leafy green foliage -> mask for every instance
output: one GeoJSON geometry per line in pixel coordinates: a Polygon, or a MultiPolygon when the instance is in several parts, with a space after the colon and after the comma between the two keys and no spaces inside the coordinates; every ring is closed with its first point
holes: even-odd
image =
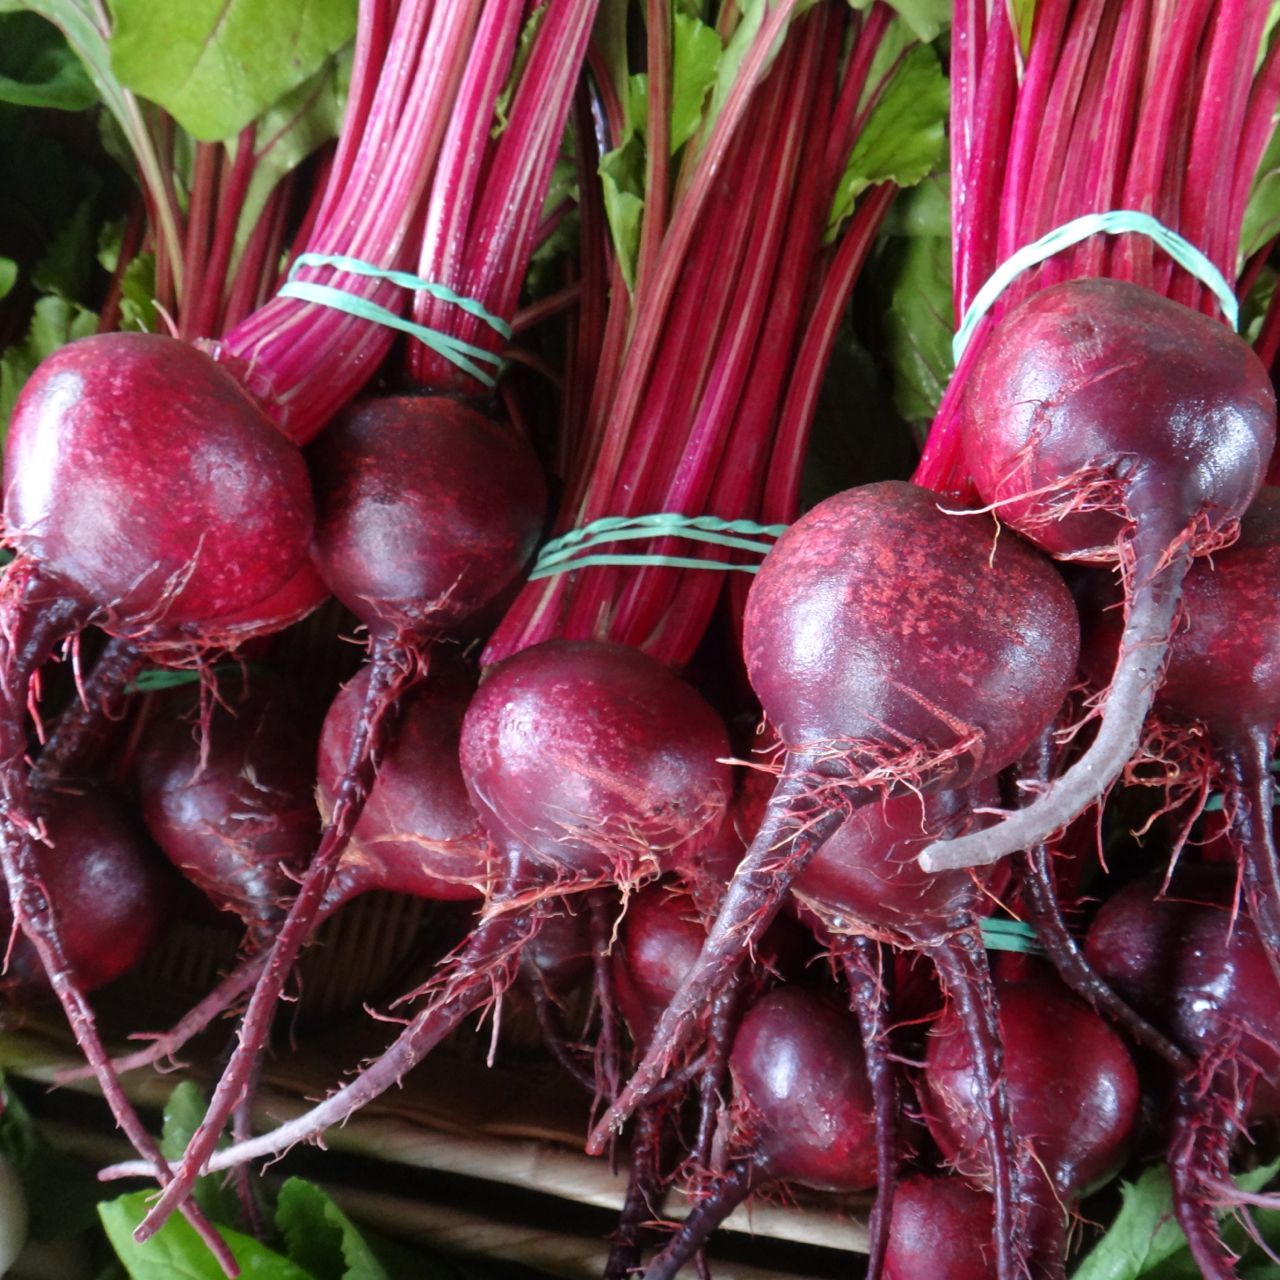
{"type": "Polygon", "coordinates": [[[70,48],[63,34],[43,17],[31,12],[0,13],[0,101],[27,107],[77,111],[84,110],[98,101],[98,96],[80,60],[70,48]]]}
{"type": "Polygon", "coordinates": [[[875,275],[884,295],[884,338],[882,350],[891,371],[894,403],[899,414],[909,422],[930,422],[952,373],[953,302],[947,185],[945,178],[930,179],[897,200],[886,223],[881,255],[875,266],[875,275]]]}
{"type": "Polygon", "coordinates": [[[289,1256],[295,1261],[305,1265],[316,1280],[388,1280],[387,1273],[357,1229],[330,1197],[314,1184],[293,1177],[281,1189],[277,1200],[276,1222],[287,1243],[289,1256]]]}
{"type": "MultiPolygon", "coordinates": [[[[889,5],[901,18],[916,40],[927,43],[932,42],[951,24],[951,0],[889,0],[889,5]]],[[[862,10],[870,8],[874,0],[849,0],[854,9],[862,10]]],[[[1023,4],[1030,0],[1021,0],[1023,4]]]]}
{"type": "MultiPolygon", "coordinates": [[[[935,51],[929,46],[915,43],[901,55],[853,147],[840,180],[828,219],[828,239],[834,238],[842,222],[852,213],[857,197],[869,187],[889,180],[904,188],[914,186],[937,168],[945,152],[945,124],[949,102],[948,84],[935,51]]],[[[877,71],[872,67],[873,85],[877,71]]]]}
{"type": "MultiPolygon", "coordinates": [[[[179,1214],[172,1215],[155,1235],[141,1245],[135,1241],[133,1234],[148,1212],[153,1196],[151,1192],[139,1191],[99,1205],[99,1215],[109,1240],[132,1280],[220,1280],[223,1274],[219,1265],[190,1224],[179,1214]]],[[[219,1232],[230,1248],[245,1280],[319,1280],[315,1276],[252,1237],[221,1227],[219,1232]]]]}
{"type": "Polygon", "coordinates": [[[31,325],[25,340],[6,349],[0,357],[0,429],[6,428],[13,405],[23,384],[43,358],[70,340],[95,333],[97,326],[97,314],[53,294],[40,299],[35,305],[31,325]]]}
{"type": "MultiPolygon", "coordinates": [[[[1174,1217],[1169,1177],[1163,1166],[1150,1167],[1133,1183],[1124,1184],[1122,1207],[1111,1227],[1073,1274],[1073,1280],[1136,1280],[1140,1277],[1163,1280],[1192,1280],[1200,1275],[1174,1217]]],[[[1247,1191],[1258,1191],[1280,1171],[1280,1160],[1238,1177],[1238,1186],[1247,1191]]],[[[1280,1212],[1264,1211],[1254,1216],[1265,1239],[1280,1241],[1280,1212]]],[[[1243,1274],[1251,1280],[1274,1275],[1276,1269],[1257,1254],[1243,1274]]],[[[1244,1248],[1244,1231],[1236,1224],[1228,1229],[1228,1240],[1234,1247],[1244,1248]]]]}
{"type": "Polygon", "coordinates": [[[125,87],[162,105],[190,134],[203,141],[228,140],[280,98],[318,72],[327,59],[353,38],[357,10],[354,0],[312,0],[302,5],[281,3],[277,0],[186,0],[181,4],[157,4],[152,0],[113,0],[114,32],[111,39],[111,68],[125,87]]]}
{"type": "Polygon", "coordinates": [[[691,138],[701,124],[707,96],[715,80],[722,51],[721,41],[715,30],[697,18],[677,11],[673,16],[672,41],[672,101],[670,135],[670,149],[673,154],[691,138]]]}
{"type": "Polygon", "coordinates": [[[645,148],[641,136],[633,132],[622,145],[601,157],[599,168],[603,189],[604,206],[621,271],[628,288],[634,288],[636,261],[639,249],[644,203],[645,148]]]}
{"type": "Polygon", "coordinates": [[[1243,217],[1240,251],[1241,259],[1247,259],[1280,234],[1280,130],[1276,130],[1271,137],[1258,169],[1243,217]]]}

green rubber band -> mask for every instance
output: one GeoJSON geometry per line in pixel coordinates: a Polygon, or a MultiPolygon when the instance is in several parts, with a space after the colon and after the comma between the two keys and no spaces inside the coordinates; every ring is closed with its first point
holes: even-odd
{"type": "Polygon", "coordinates": [[[772,541],[759,541],[760,534],[774,540],[786,529],[786,525],[764,525],[748,520],[726,520],[711,516],[684,516],[677,512],[631,517],[605,517],[548,542],[539,554],[529,580],[536,580],[584,567],[603,565],[668,567],[736,571],[754,574],[760,566],[751,564],[736,564],[686,557],[614,552],[585,554],[600,546],[619,542],[673,537],[755,553],[764,558],[773,547],[772,541]]]}
{"type": "Polygon", "coordinates": [[[488,311],[478,300],[459,294],[445,285],[402,271],[386,269],[348,255],[307,252],[299,255],[288,274],[291,281],[302,268],[332,266],[350,274],[387,281],[407,290],[426,293],[433,297],[450,303],[483,322],[508,341],[514,333],[510,324],[488,311]]]}
{"type": "Polygon", "coordinates": [[[1020,273],[1097,234],[1135,233],[1147,236],[1177,263],[1207,286],[1216,296],[1225,317],[1235,330],[1239,328],[1239,304],[1230,286],[1216,265],[1197,247],[1147,213],[1134,210],[1113,210],[1084,215],[1050,231],[1039,239],[1019,249],[997,267],[974,298],[953,338],[953,359],[958,363],[980,321],[1020,273]]]}
{"type": "Polygon", "coordinates": [[[445,286],[402,272],[386,269],[343,255],[307,253],[299,256],[290,271],[289,278],[277,294],[313,303],[408,334],[458,367],[489,389],[496,387],[496,376],[480,367],[477,360],[500,370],[504,364],[501,356],[442,331],[418,324],[374,302],[333,286],[295,279],[296,272],[306,267],[331,266],[354,275],[383,280],[404,288],[425,292],[452,303],[486,323],[506,339],[511,335],[511,326],[489,313],[478,301],[456,294],[445,286]]]}
{"type": "MultiPolygon", "coordinates": [[[[1222,811],[1225,805],[1225,797],[1220,793],[1213,793],[1204,804],[1203,812],[1215,812],[1222,811]]],[[[1280,784],[1273,782],[1273,807],[1280,804],[1280,784]]],[[[1280,773],[1280,758],[1272,761],[1271,769],[1273,773],[1280,773]]]]}
{"type": "Polygon", "coordinates": [[[1022,921],[1000,918],[983,918],[978,922],[986,950],[1016,952],[1031,954],[1044,954],[1043,949],[1040,945],[1034,927],[1022,921]]]}
{"type": "MultiPolygon", "coordinates": [[[[165,668],[144,668],[125,688],[125,693],[132,694],[154,692],[185,686],[199,682],[205,676],[201,670],[165,668]]],[[[209,674],[219,679],[230,675],[263,670],[255,665],[242,666],[239,662],[215,666],[209,674]]]]}

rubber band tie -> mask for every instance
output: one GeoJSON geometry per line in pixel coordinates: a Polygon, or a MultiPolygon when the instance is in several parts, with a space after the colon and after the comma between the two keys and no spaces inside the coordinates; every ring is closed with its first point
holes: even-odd
{"type": "Polygon", "coordinates": [[[584,567],[600,565],[637,566],[653,565],[680,568],[739,571],[754,574],[759,566],[676,556],[610,552],[594,553],[593,548],[621,542],[672,537],[710,544],[766,556],[787,525],[764,525],[748,520],[725,520],[710,516],[686,516],[675,512],[631,517],[604,517],[547,542],[539,553],[529,580],[535,580],[584,567]]]}
{"type": "Polygon", "coordinates": [[[1036,930],[1030,924],[1018,920],[993,917],[980,919],[979,923],[984,945],[987,950],[1017,952],[1031,954],[1043,954],[1043,949],[1038,942],[1036,930]]]}
{"type": "MultiPolygon", "coordinates": [[[[1214,793],[1207,800],[1204,806],[1203,812],[1215,812],[1222,811],[1225,806],[1225,796],[1220,793],[1214,793]]],[[[1273,779],[1272,787],[1273,799],[1273,806],[1280,805],[1280,785],[1273,779]]],[[[1280,759],[1272,761],[1271,769],[1273,774],[1280,773],[1280,759]]]]}
{"type": "MultiPolygon", "coordinates": [[[[203,679],[203,673],[199,670],[174,668],[145,668],[138,673],[134,680],[125,686],[125,693],[133,694],[162,691],[194,684],[203,679]]],[[[215,666],[210,673],[216,680],[232,675],[250,674],[264,670],[255,664],[228,663],[215,666]]]]}
{"type": "Polygon", "coordinates": [[[417,324],[374,302],[333,286],[295,279],[297,273],[304,268],[330,266],[352,275],[385,281],[410,291],[421,292],[452,304],[486,324],[507,341],[512,335],[511,325],[489,312],[479,301],[461,295],[444,285],[401,271],[381,268],[362,260],[345,255],[307,252],[299,255],[291,267],[288,278],[278,295],[307,301],[391,328],[414,337],[490,389],[496,386],[496,372],[504,364],[502,356],[437,329],[417,324]],[[494,374],[482,369],[478,362],[494,366],[494,374]]]}
{"type": "Polygon", "coordinates": [[[958,363],[980,321],[1015,279],[1025,271],[1096,234],[1137,233],[1148,237],[1180,266],[1198,279],[1215,294],[1225,317],[1235,331],[1239,326],[1239,304],[1230,286],[1216,265],[1196,246],[1149,214],[1134,210],[1113,210],[1084,215],[1055,228],[1037,240],[1020,248],[997,267],[974,298],[953,338],[953,359],[958,363]]]}

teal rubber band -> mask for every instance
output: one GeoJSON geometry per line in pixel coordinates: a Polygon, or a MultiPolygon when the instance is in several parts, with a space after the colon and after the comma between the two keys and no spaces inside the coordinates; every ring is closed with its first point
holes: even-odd
{"type": "Polygon", "coordinates": [[[446,286],[403,271],[386,269],[348,255],[308,252],[299,255],[290,269],[289,280],[292,281],[300,270],[307,267],[333,267],[353,275],[384,280],[410,291],[423,292],[454,305],[483,322],[508,341],[513,335],[512,326],[487,310],[479,301],[459,294],[446,286]]]}
{"type": "Polygon", "coordinates": [[[287,282],[279,291],[279,296],[292,297],[317,304],[409,334],[457,366],[488,388],[496,387],[496,377],[478,367],[475,359],[501,368],[502,357],[440,331],[419,325],[367,299],[358,297],[335,287],[297,280],[287,282]]]}
{"type": "Polygon", "coordinates": [[[764,525],[748,520],[726,520],[711,516],[684,516],[677,512],[631,517],[605,517],[548,542],[539,554],[529,580],[537,580],[579,568],[601,565],[638,566],[652,565],[666,567],[737,571],[755,574],[759,565],[735,564],[687,557],[620,553],[581,554],[600,546],[626,541],[672,537],[745,551],[766,556],[774,543],[759,540],[760,534],[774,539],[786,530],[786,525],[764,525]]]}
{"type": "MultiPolygon", "coordinates": [[[[1207,799],[1202,812],[1219,812],[1225,807],[1225,797],[1220,793],[1214,793],[1207,799]]],[[[1273,807],[1280,804],[1280,784],[1273,780],[1273,807]]],[[[1280,758],[1272,761],[1271,769],[1273,774],[1280,773],[1280,758]]]]}
{"type": "Polygon", "coordinates": [[[1034,927],[1021,921],[999,918],[983,918],[978,922],[986,950],[1017,952],[1029,954],[1043,954],[1043,949],[1038,942],[1034,927]]]}
{"type": "Polygon", "coordinates": [[[1135,210],[1113,210],[1084,215],[1055,228],[1039,239],[1019,249],[997,267],[974,298],[953,338],[953,359],[958,363],[980,321],[1009,286],[1021,273],[1096,234],[1136,233],[1147,236],[1177,263],[1207,286],[1216,296],[1225,317],[1236,331],[1239,326],[1239,304],[1232,289],[1216,265],[1196,246],[1149,214],[1135,210]]]}

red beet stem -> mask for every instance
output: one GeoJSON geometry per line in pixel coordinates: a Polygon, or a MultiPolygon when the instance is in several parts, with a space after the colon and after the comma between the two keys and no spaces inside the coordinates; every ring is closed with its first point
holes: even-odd
{"type": "Polygon", "coordinates": [[[245,1097],[267,1042],[279,1000],[299,954],[311,937],[339,861],[363,810],[374,780],[375,760],[392,726],[397,702],[421,668],[396,641],[382,636],[374,640],[370,660],[370,674],[363,709],[351,742],[345,771],[335,791],[332,812],[308,871],[274,942],[243,1019],[238,1044],[216,1088],[206,1114],[190,1141],[176,1176],[134,1233],[140,1242],[154,1234],[190,1190],[231,1115],[245,1097]]]}
{"type": "Polygon", "coordinates": [[[1133,533],[1131,570],[1133,586],[1112,683],[1100,711],[1099,731],[1085,754],[1064,774],[1044,788],[1028,806],[1011,813],[993,827],[929,845],[918,857],[923,868],[931,872],[989,864],[1008,854],[1028,849],[1049,838],[1101,797],[1139,747],[1143,723],[1155,697],[1181,594],[1182,582],[1190,561],[1189,538],[1169,537],[1164,530],[1144,523],[1133,533]]]}
{"type": "Polygon", "coordinates": [[[1217,1071],[1214,1084],[1207,1091],[1196,1076],[1186,1077],[1178,1088],[1168,1155],[1175,1217],[1186,1235],[1191,1254],[1204,1280],[1237,1280],[1236,1259],[1223,1240],[1214,1206],[1214,1195],[1204,1183],[1230,1184],[1229,1159],[1231,1140],[1236,1126],[1214,1112],[1214,1103],[1234,1097],[1234,1085],[1217,1071]]]}
{"type": "Polygon", "coordinates": [[[766,1166],[757,1159],[735,1161],[716,1183],[713,1189],[698,1201],[677,1232],[644,1272],[643,1280],[674,1280],[682,1268],[703,1246],[712,1233],[735,1208],[746,1199],[753,1186],[768,1180],[769,1176],[766,1166]]]}
{"type": "Polygon", "coordinates": [[[830,797],[812,794],[814,778],[806,758],[789,758],[756,837],[742,860],[722,904],[719,915],[693,968],[661,1017],[644,1058],[616,1102],[589,1135],[587,1153],[598,1156],[633,1113],[693,1039],[707,1007],[717,992],[723,990],[773,919],[795,877],[846,817],[849,807],[868,797],[863,792],[852,792],[840,807],[829,807],[830,797]]]}
{"type": "Polygon", "coordinates": [[[1223,754],[1227,812],[1229,816],[1229,837],[1236,848],[1242,872],[1250,913],[1273,971],[1280,982],[1280,865],[1277,860],[1273,821],[1272,736],[1269,726],[1257,726],[1229,742],[1223,754]]]}
{"type": "MultiPolygon", "coordinates": [[[[112,1067],[119,1073],[175,1060],[175,1055],[195,1036],[204,1030],[221,1014],[231,1007],[242,994],[247,991],[265,967],[269,952],[264,950],[243,960],[169,1030],[163,1034],[147,1037],[148,1042],[144,1047],[111,1060],[112,1067]]],[[[86,1066],[59,1071],[54,1078],[56,1084],[65,1084],[92,1076],[94,1070],[86,1066]]]]}
{"type": "MultiPolygon", "coordinates": [[[[516,850],[507,854],[504,883],[462,950],[429,985],[430,1000],[391,1045],[348,1084],[301,1115],[260,1136],[210,1153],[197,1172],[204,1173],[234,1168],[246,1162],[281,1153],[297,1143],[315,1139],[396,1084],[470,1014],[497,1000],[516,977],[522,951],[557,905],[552,893],[529,893],[536,875],[523,851],[516,850]]],[[[136,1176],[140,1169],[135,1161],[104,1169],[99,1177],[108,1180],[123,1176],[136,1176]]]]}
{"type": "Polygon", "coordinates": [[[1001,1041],[990,974],[981,937],[976,927],[965,927],[930,952],[949,999],[953,1001],[968,1041],[976,1087],[975,1103],[984,1116],[995,1216],[994,1241],[997,1280],[1017,1280],[1024,1275],[1028,1249],[1019,1210],[1020,1189],[1017,1168],[1017,1155],[1003,1070],[1001,1041]]]}
{"type": "Polygon", "coordinates": [[[871,1086],[876,1132],[876,1196],[868,1226],[869,1245],[866,1280],[880,1280],[885,1263],[897,1176],[897,1120],[899,1112],[899,1082],[892,1056],[889,1012],[891,997],[892,961],[885,963],[881,946],[865,936],[848,936],[838,939],[838,957],[851,994],[851,1006],[859,1023],[868,1078],[871,1086]]]}
{"type": "MultiPolygon", "coordinates": [[[[51,987],[62,1006],[75,1039],[91,1068],[114,1118],[136,1151],[146,1159],[162,1183],[169,1180],[169,1172],[157,1145],[125,1095],[97,1029],[95,1015],[71,968],[54,904],[46,898],[34,848],[39,831],[30,813],[24,725],[32,679],[59,641],[83,628],[86,609],[62,596],[21,559],[10,566],[3,585],[7,596],[0,611],[0,800],[0,860],[16,925],[35,947],[51,987]]],[[[196,1205],[184,1205],[183,1214],[229,1277],[240,1274],[230,1249],[196,1205]]]]}
{"type": "Polygon", "coordinates": [[[1047,847],[1041,842],[1026,853],[1023,881],[1027,913],[1036,930],[1038,941],[1065,984],[1099,1013],[1113,1022],[1136,1043],[1152,1051],[1181,1073],[1194,1066],[1191,1058],[1129,1005],[1094,969],[1066,927],[1058,902],[1047,847]]]}

